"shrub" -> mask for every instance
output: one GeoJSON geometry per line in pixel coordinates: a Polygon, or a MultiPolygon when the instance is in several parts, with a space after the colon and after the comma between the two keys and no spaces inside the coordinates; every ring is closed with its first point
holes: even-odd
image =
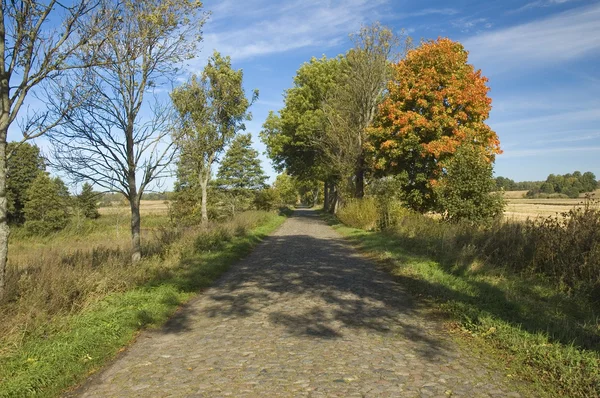
{"type": "Polygon", "coordinates": [[[441,180],[439,185],[436,189],[439,209],[445,219],[452,222],[466,221],[475,224],[488,223],[502,215],[504,208],[504,202],[501,194],[492,192],[495,188],[495,183],[492,164],[487,160],[482,152],[469,145],[464,145],[458,149],[453,158],[448,164],[445,177],[441,180]]]}
{"type": "Polygon", "coordinates": [[[42,235],[61,230],[68,224],[69,218],[68,200],[69,202],[68,192],[60,179],[51,179],[46,173],[40,173],[37,178],[33,181],[27,192],[27,199],[24,207],[25,221],[25,228],[29,233],[42,235]]]}
{"type": "Polygon", "coordinates": [[[354,199],[347,202],[342,206],[336,214],[340,221],[349,226],[366,230],[373,230],[378,226],[379,220],[379,214],[376,199],[372,197],[368,197],[361,199],[354,199]]]}
{"type": "Polygon", "coordinates": [[[270,211],[275,209],[281,200],[280,199],[277,191],[273,187],[269,187],[256,192],[254,200],[254,206],[257,210],[261,210],[270,211]]]}
{"type": "Polygon", "coordinates": [[[519,273],[537,274],[547,277],[558,287],[565,291],[576,290],[593,295],[596,299],[600,299],[600,210],[595,202],[588,200],[584,207],[577,207],[559,216],[529,220],[523,223],[510,221],[498,221],[486,227],[474,227],[469,223],[458,223],[452,224],[414,213],[405,215],[393,229],[395,238],[404,241],[415,251],[448,259],[458,263],[477,258],[491,266],[510,269],[519,273]]]}

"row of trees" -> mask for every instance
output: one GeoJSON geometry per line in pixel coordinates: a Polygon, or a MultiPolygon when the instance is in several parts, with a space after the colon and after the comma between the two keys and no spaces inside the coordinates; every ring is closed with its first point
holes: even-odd
{"type": "Polygon", "coordinates": [[[452,219],[463,217],[465,212],[451,214],[456,208],[449,203],[470,201],[474,208],[491,208],[494,215],[501,211],[501,203],[488,193],[493,190],[492,167],[496,154],[501,153],[498,137],[485,122],[489,115],[491,104],[485,78],[467,62],[467,53],[460,43],[441,38],[436,41],[426,41],[414,49],[410,38],[405,36],[395,37],[389,29],[377,24],[364,28],[353,37],[354,47],[345,54],[332,58],[314,58],[300,67],[294,79],[294,86],[285,92],[285,105],[278,113],[271,112],[264,124],[261,136],[276,167],[303,181],[323,182],[325,189],[325,208],[334,212],[339,203],[350,197],[361,198],[365,193],[365,185],[378,178],[392,177],[398,181],[401,200],[409,207],[419,212],[438,211],[452,219]]]}
{"type": "Polygon", "coordinates": [[[524,181],[516,182],[509,178],[501,176],[495,177],[496,190],[499,191],[503,190],[506,191],[525,191],[538,189],[543,183],[543,181],[524,181]]]}
{"type": "Polygon", "coordinates": [[[62,229],[67,225],[73,213],[77,213],[82,217],[91,219],[99,217],[97,206],[98,193],[93,192],[92,186],[88,183],[84,183],[79,194],[75,196],[71,196],[65,183],[58,177],[51,178],[46,171],[46,166],[38,147],[27,143],[9,143],[8,148],[13,154],[7,164],[7,180],[8,220],[13,225],[24,225],[29,233],[44,234],[62,229]]]}
{"type": "Polygon", "coordinates": [[[598,188],[598,182],[594,173],[588,171],[582,174],[581,172],[576,171],[573,173],[568,173],[564,175],[558,175],[550,174],[545,181],[537,188],[529,190],[526,195],[529,197],[533,197],[541,195],[550,195],[554,194],[565,195],[571,198],[577,198],[582,193],[592,192],[598,188]]]}

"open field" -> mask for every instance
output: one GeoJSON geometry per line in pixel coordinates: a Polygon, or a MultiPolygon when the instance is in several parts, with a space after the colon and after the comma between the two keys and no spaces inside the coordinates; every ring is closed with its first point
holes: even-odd
{"type": "MultiPolygon", "coordinates": [[[[141,206],[140,210],[142,215],[154,214],[155,215],[166,215],[168,212],[168,201],[158,200],[141,200],[141,206]]],[[[113,214],[120,214],[129,215],[130,208],[124,203],[120,203],[114,202],[112,206],[108,207],[100,207],[99,210],[100,214],[104,215],[113,214]]]]}
{"type": "MultiPolygon", "coordinates": [[[[584,197],[573,199],[528,199],[523,197],[527,191],[509,191],[504,194],[507,204],[506,209],[504,214],[507,219],[522,221],[528,218],[545,217],[552,216],[566,212],[574,207],[583,205],[584,197]]],[[[594,198],[600,198],[600,190],[594,192],[594,198]]]]}

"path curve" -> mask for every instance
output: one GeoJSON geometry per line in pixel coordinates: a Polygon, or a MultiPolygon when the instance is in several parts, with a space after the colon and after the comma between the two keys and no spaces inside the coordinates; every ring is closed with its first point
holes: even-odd
{"type": "Polygon", "coordinates": [[[249,256],[234,266],[211,288],[204,292],[160,330],[144,332],[127,352],[99,374],[94,376],[78,393],[81,397],[297,397],[520,397],[502,375],[489,370],[484,362],[446,338],[440,324],[420,315],[418,306],[391,277],[363,258],[312,210],[299,210],[249,256]]]}

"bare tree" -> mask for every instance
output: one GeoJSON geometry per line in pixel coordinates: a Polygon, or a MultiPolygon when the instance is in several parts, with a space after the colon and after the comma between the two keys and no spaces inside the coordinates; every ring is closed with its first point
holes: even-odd
{"type": "MultiPolygon", "coordinates": [[[[165,84],[177,71],[176,66],[195,54],[206,15],[200,12],[201,3],[195,1],[181,0],[127,0],[119,8],[116,34],[108,34],[100,51],[103,56],[115,62],[80,72],[81,80],[85,82],[84,87],[70,89],[80,106],[70,111],[62,125],[54,129],[50,135],[54,150],[51,163],[77,180],[89,180],[106,189],[122,193],[130,203],[131,216],[132,262],[136,263],[141,257],[141,237],[140,200],[148,185],[163,176],[174,156],[174,147],[170,139],[171,104],[158,102],[157,97],[148,102],[148,93],[161,84],[165,84]]],[[[60,98],[54,107],[60,111],[60,98]]]]}
{"type": "Polygon", "coordinates": [[[6,170],[7,160],[11,155],[7,150],[8,130],[15,121],[21,122],[22,134],[21,142],[41,136],[63,121],[65,112],[74,105],[68,101],[62,104],[60,112],[51,114],[43,110],[31,111],[26,107],[27,99],[31,94],[43,96],[44,91],[39,89],[42,84],[58,78],[66,71],[84,68],[104,62],[95,51],[102,42],[99,37],[102,32],[112,32],[111,25],[114,21],[111,10],[105,6],[103,0],[74,0],[63,4],[55,0],[43,1],[28,1],[2,0],[0,4],[1,17],[0,22],[0,100],[1,104],[0,117],[0,298],[4,296],[5,284],[5,273],[8,256],[8,245],[9,227],[7,223],[6,170]],[[89,54],[84,58],[77,56],[83,51],[89,54]]]}

